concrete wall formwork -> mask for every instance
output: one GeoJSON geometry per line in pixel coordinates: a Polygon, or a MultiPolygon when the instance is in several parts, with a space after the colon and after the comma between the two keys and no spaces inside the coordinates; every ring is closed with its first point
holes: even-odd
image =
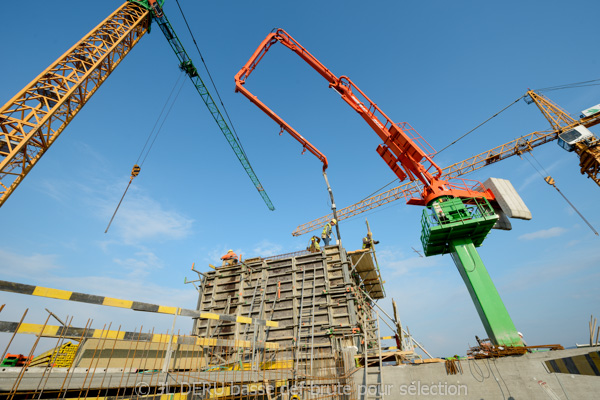
{"type": "Polygon", "coordinates": [[[327,246],[322,252],[308,253],[273,259],[253,258],[234,265],[220,267],[205,274],[199,288],[198,311],[278,321],[279,327],[271,327],[237,324],[225,321],[205,320],[195,320],[195,332],[199,337],[279,343],[279,355],[287,353],[288,357],[294,360],[295,367],[305,368],[311,359],[315,362],[331,360],[344,349],[360,348],[367,319],[372,319],[373,312],[370,304],[360,290],[360,277],[356,274],[349,276],[352,265],[345,254],[345,250],[339,246],[327,246]]]}

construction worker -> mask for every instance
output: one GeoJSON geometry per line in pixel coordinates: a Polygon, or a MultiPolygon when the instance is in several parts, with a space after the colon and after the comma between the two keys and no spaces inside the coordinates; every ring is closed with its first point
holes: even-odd
{"type": "Polygon", "coordinates": [[[362,241],[363,242],[362,249],[368,249],[372,248],[375,244],[379,244],[379,241],[374,241],[372,238],[372,234],[373,233],[369,232],[366,237],[363,238],[362,241]]]}
{"type": "Polygon", "coordinates": [[[323,241],[325,246],[329,246],[330,240],[331,240],[331,236],[332,226],[334,226],[338,223],[336,219],[332,219],[331,221],[327,223],[323,229],[321,237],[323,241]]]}
{"type": "Polygon", "coordinates": [[[321,251],[319,243],[321,239],[315,236],[311,236],[313,237],[310,239],[309,245],[306,249],[312,253],[316,253],[321,251]]]}
{"type": "Polygon", "coordinates": [[[238,258],[237,254],[233,252],[234,251],[230,249],[225,255],[221,257],[221,260],[223,260],[223,266],[233,265],[237,264],[239,259],[238,258]]]}
{"type": "Polygon", "coordinates": [[[527,347],[527,344],[523,337],[523,334],[521,332],[517,332],[524,346],[527,347]]]}

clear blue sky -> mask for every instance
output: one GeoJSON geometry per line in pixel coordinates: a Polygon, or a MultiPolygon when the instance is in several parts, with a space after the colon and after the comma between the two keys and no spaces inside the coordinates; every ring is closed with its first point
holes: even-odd
{"type": "MultiPolygon", "coordinates": [[[[524,94],[526,90],[600,78],[598,56],[592,51],[600,5],[593,2],[532,1],[482,2],[315,1],[295,2],[203,2],[179,0],[253,166],[277,209],[273,213],[266,208],[190,82],[186,83],[139,177],[135,180],[108,235],[104,230],[128,181],[130,170],[179,74],[176,59],[158,28],[142,39],[0,210],[0,279],[194,309],[197,295],[183,277],[192,278],[191,264],[204,271],[230,248],[247,257],[303,250],[309,237],[292,238],[294,227],[330,212],[320,163],[289,136],[278,136],[279,127],[241,95],[234,93],[234,76],[267,34],[275,27],[284,28],[337,75],[349,75],[393,120],[409,122],[438,150],[524,94]]],[[[513,231],[493,231],[479,251],[515,323],[530,344],[560,343],[566,346],[587,342],[589,314],[600,312],[598,239],[555,191],[544,182],[526,160],[515,157],[474,173],[470,178],[484,180],[491,176],[511,180],[533,213],[532,221],[513,221],[513,231]]],[[[339,207],[352,205],[395,177],[375,151],[380,139],[311,68],[282,46],[274,46],[246,85],[329,158],[329,177],[339,207]]],[[[421,259],[410,247],[420,248],[420,208],[398,201],[366,215],[374,233],[388,297],[380,302],[389,311],[392,297],[399,303],[402,322],[434,355],[464,354],[475,335],[486,336],[466,289],[449,255],[421,259]]],[[[7,2],[3,8],[0,100],[3,104],[122,3],[117,1],[7,2]]],[[[1,320],[17,320],[26,307],[30,307],[29,322],[43,322],[46,307],[61,316],[74,315],[73,325],[83,326],[90,316],[98,329],[111,321],[125,329],[155,326],[160,333],[169,330],[172,318],[0,293],[0,303],[8,303],[1,320]]],[[[528,133],[550,127],[536,108],[521,101],[435,159],[443,167],[528,133]]],[[[597,210],[599,187],[579,173],[577,157],[551,143],[535,149],[534,156],[551,173],[560,188],[596,228],[600,228],[597,210]]],[[[600,101],[600,86],[549,92],[547,96],[574,115],[600,101]]],[[[174,1],[166,0],[165,11],[197,65],[201,63],[174,1]]],[[[340,224],[346,249],[357,249],[366,230],[363,215],[340,224]]],[[[183,333],[192,328],[188,320],[177,321],[183,333]]]]}

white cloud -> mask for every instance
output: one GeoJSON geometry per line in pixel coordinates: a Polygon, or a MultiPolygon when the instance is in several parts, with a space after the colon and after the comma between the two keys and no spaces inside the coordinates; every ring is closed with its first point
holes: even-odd
{"type": "Polygon", "coordinates": [[[44,276],[50,271],[54,271],[61,268],[54,263],[58,257],[56,255],[48,254],[36,254],[25,256],[10,252],[0,249],[0,260],[2,260],[2,265],[0,272],[4,275],[19,277],[44,276]]]}
{"type": "MultiPolygon", "coordinates": [[[[544,175],[556,169],[560,164],[564,162],[564,159],[559,159],[549,166],[550,167],[545,168],[539,172],[532,173],[520,186],[518,190],[520,192],[530,185],[533,181],[541,181],[543,178],[540,173],[544,175]]],[[[540,169],[540,164],[536,162],[532,162],[535,167],[532,166],[532,170],[533,168],[540,169]]],[[[532,158],[531,155],[525,154],[524,157],[529,157],[528,159],[530,162],[532,158]]]]}
{"type": "Polygon", "coordinates": [[[526,240],[530,240],[541,239],[559,236],[568,231],[564,228],[556,227],[551,228],[530,233],[519,236],[519,239],[526,240]]]}
{"type": "Polygon", "coordinates": [[[129,273],[137,276],[142,275],[146,275],[153,270],[158,269],[163,267],[163,263],[161,261],[153,252],[147,251],[140,251],[133,254],[137,257],[131,257],[124,259],[116,258],[112,261],[125,268],[129,273]]]}
{"type": "Polygon", "coordinates": [[[438,265],[440,257],[419,257],[419,256],[404,258],[404,253],[385,249],[377,252],[378,262],[381,268],[384,268],[391,271],[392,276],[396,276],[403,275],[416,270],[419,269],[431,267],[438,265]]]}
{"type": "MultiPolygon", "coordinates": [[[[134,194],[124,201],[115,218],[111,230],[115,230],[125,244],[136,244],[143,240],[154,239],[164,240],[169,239],[181,239],[187,237],[192,231],[193,220],[175,211],[166,210],[156,201],[148,197],[134,194]]],[[[103,214],[111,216],[114,211],[113,206],[106,203],[100,208],[103,208],[103,214]]]]}
{"type": "MultiPolygon", "coordinates": [[[[169,210],[156,200],[146,195],[137,187],[132,185],[125,196],[109,230],[110,239],[104,245],[111,244],[110,240],[127,245],[137,244],[145,240],[157,239],[161,241],[186,238],[191,232],[194,220],[175,210],[169,210]]],[[[48,196],[63,203],[69,201],[78,204],[82,203],[86,208],[94,210],[91,213],[101,220],[103,224],[107,224],[113,214],[126,186],[121,184],[114,185],[115,178],[110,178],[103,165],[96,168],[97,176],[88,176],[84,182],[74,180],[66,181],[46,181],[39,188],[48,196]]],[[[83,150],[97,163],[102,164],[103,158],[87,146],[83,144],[83,150]]]]}
{"type": "Polygon", "coordinates": [[[283,248],[280,244],[273,243],[265,239],[255,245],[252,250],[253,254],[248,256],[259,256],[263,257],[281,254],[283,248]]]}
{"type": "Polygon", "coordinates": [[[37,188],[37,189],[46,195],[61,203],[66,203],[69,199],[69,195],[66,190],[66,185],[62,184],[62,183],[49,180],[41,181],[37,188]]]}

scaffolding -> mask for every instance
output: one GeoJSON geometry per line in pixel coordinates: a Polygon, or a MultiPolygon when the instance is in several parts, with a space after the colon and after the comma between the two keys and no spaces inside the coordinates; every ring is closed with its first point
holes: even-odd
{"type": "MultiPolygon", "coordinates": [[[[209,272],[200,274],[198,289],[199,295],[197,311],[231,316],[232,321],[244,317],[259,320],[265,319],[277,323],[277,328],[250,324],[244,326],[223,320],[197,319],[194,325],[194,333],[200,337],[218,338],[225,340],[246,340],[256,344],[267,342],[276,344],[282,349],[288,349],[286,356],[292,362],[294,371],[315,371],[314,362],[333,363],[336,355],[341,352],[349,354],[346,369],[362,364],[359,355],[366,353],[365,343],[373,343],[379,339],[379,332],[371,327],[375,317],[375,300],[386,296],[373,248],[346,253],[345,249],[338,245],[324,247],[319,253],[299,252],[265,258],[256,257],[231,265],[224,265],[209,272]]],[[[400,358],[406,360],[415,359],[415,346],[410,335],[398,335],[403,338],[396,350],[402,350],[400,358]]],[[[247,362],[253,364],[265,361],[252,355],[247,362]]],[[[221,361],[225,363],[240,362],[239,356],[221,361]]],[[[392,330],[395,334],[398,324],[392,330]]]]}
{"type": "MultiPolygon", "coordinates": [[[[220,267],[206,273],[194,270],[200,277],[198,305],[195,310],[99,296],[0,280],[0,290],[10,292],[140,311],[174,315],[173,329],[163,334],[150,330],[124,331],[113,326],[93,327],[91,320],[83,327],[72,326],[72,318],[59,326],[49,325],[50,315],[43,324],[25,323],[26,310],[20,322],[0,321],[0,332],[35,335],[36,339],[22,366],[0,368],[0,396],[9,400],[23,398],[82,398],[113,399],[173,394],[179,399],[233,399],[290,400],[295,396],[305,399],[358,400],[355,373],[364,367],[377,375],[375,381],[364,379],[381,394],[383,384],[381,372],[383,364],[393,359],[396,363],[414,361],[414,346],[419,344],[401,327],[398,319],[388,316],[371,296],[382,298],[384,293],[373,249],[349,254],[339,245],[325,247],[318,253],[299,252],[265,258],[255,258],[220,267]],[[403,332],[395,336],[398,347],[381,348],[379,322],[384,322],[392,331],[403,332]],[[192,334],[175,333],[175,320],[178,316],[193,318],[192,334]],[[40,341],[52,342],[51,348],[37,356],[40,341]],[[397,325],[391,327],[376,309],[397,325]],[[373,285],[375,274],[380,286],[373,285]],[[397,350],[386,355],[382,350],[397,350]]],[[[9,354],[12,337],[3,353],[9,354]]]]}

